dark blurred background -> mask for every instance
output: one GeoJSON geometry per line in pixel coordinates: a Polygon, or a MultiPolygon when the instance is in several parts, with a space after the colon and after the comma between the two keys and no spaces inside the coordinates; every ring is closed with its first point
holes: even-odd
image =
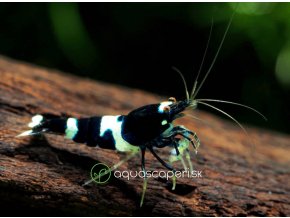
{"type": "MultiPolygon", "coordinates": [[[[208,52],[201,76],[205,74],[216,52],[232,13],[237,4],[233,3],[0,3],[0,54],[43,66],[69,72],[80,76],[150,91],[162,95],[184,98],[184,88],[178,74],[171,69],[173,65],[181,70],[191,87],[203,56],[210,30],[212,18],[214,24],[208,52]]],[[[284,132],[290,133],[290,22],[290,3],[239,3],[234,19],[216,63],[210,75],[199,93],[198,98],[213,98],[233,101],[245,104],[256,108],[268,118],[268,122],[264,122],[260,117],[250,111],[235,106],[223,105],[218,105],[240,121],[284,132]]]]}

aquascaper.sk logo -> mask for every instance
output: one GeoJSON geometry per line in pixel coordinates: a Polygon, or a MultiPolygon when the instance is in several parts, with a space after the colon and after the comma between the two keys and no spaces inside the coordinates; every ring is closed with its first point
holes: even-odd
{"type": "Polygon", "coordinates": [[[109,180],[111,176],[111,171],[109,167],[106,164],[102,163],[97,163],[99,164],[95,164],[91,169],[90,175],[92,180],[98,184],[106,184],[109,180]]]}
{"type": "Polygon", "coordinates": [[[178,180],[178,178],[190,178],[194,179],[198,178],[202,178],[202,171],[195,170],[191,171],[188,169],[189,170],[178,171],[178,170],[174,172],[172,171],[150,171],[150,170],[145,173],[142,171],[130,171],[126,170],[122,171],[116,171],[112,172],[110,168],[106,164],[102,163],[98,163],[93,166],[90,173],[91,179],[90,181],[94,181],[98,184],[107,184],[110,179],[112,175],[112,173],[115,178],[124,178],[128,180],[131,179],[135,179],[136,177],[141,178],[146,178],[144,177],[151,178],[149,177],[156,178],[165,178],[167,181],[175,176],[178,180]]]}

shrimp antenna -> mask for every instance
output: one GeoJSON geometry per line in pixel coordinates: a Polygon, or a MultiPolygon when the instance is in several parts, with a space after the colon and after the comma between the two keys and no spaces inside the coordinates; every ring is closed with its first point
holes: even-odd
{"type": "Polygon", "coordinates": [[[249,135],[245,128],[233,117],[227,113],[220,109],[210,104],[203,102],[199,102],[201,101],[197,102],[203,105],[207,106],[218,111],[226,116],[232,120],[243,130],[245,134],[249,137],[249,135]]]}
{"type": "Polygon", "coordinates": [[[236,9],[235,9],[228,23],[225,31],[221,41],[219,45],[218,49],[210,66],[206,74],[200,84],[196,90],[196,91],[193,95],[192,97],[191,95],[191,99],[194,99],[198,93],[200,89],[203,85],[205,81],[212,69],[215,63],[217,58],[224,43],[224,41],[226,37],[232,22],[234,16],[236,11],[236,9]]]}
{"type": "MultiPolygon", "coordinates": [[[[223,114],[232,120],[243,130],[245,134],[249,139],[251,144],[251,148],[253,149],[255,148],[254,145],[253,140],[250,136],[249,134],[243,126],[233,117],[227,113],[220,109],[214,106],[204,102],[200,102],[200,100],[198,103],[202,104],[211,108],[218,111],[219,112],[223,114]]],[[[251,154],[253,154],[252,152],[251,154]]]]}
{"type": "Polygon", "coordinates": [[[210,42],[213,26],[213,19],[212,17],[211,24],[210,32],[209,34],[206,46],[203,56],[198,72],[196,79],[195,79],[191,94],[190,97],[191,95],[191,99],[195,92],[198,81],[199,76],[203,66],[207,52],[210,42]]]}
{"type": "Polygon", "coordinates": [[[172,69],[177,72],[180,76],[183,82],[185,88],[186,96],[187,100],[189,100],[189,94],[186,81],[183,75],[180,71],[180,70],[173,66],[172,65],[172,69]]]}
{"type": "Polygon", "coordinates": [[[228,101],[223,100],[211,99],[196,99],[196,100],[198,103],[203,102],[216,102],[230,104],[240,106],[248,109],[253,111],[258,114],[266,121],[267,121],[267,118],[261,113],[255,109],[246,105],[241,104],[239,103],[228,101]]]}
{"type": "Polygon", "coordinates": [[[207,121],[199,118],[191,114],[185,114],[185,116],[187,116],[196,120],[209,126],[214,127],[214,125],[213,125],[207,121]]]}

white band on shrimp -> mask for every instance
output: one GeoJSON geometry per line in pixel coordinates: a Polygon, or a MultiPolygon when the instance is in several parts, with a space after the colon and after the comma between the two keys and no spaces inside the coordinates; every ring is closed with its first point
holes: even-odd
{"type": "Polygon", "coordinates": [[[43,118],[43,116],[38,114],[38,115],[33,116],[32,119],[32,123],[31,121],[28,125],[28,127],[33,128],[36,126],[37,126],[42,122],[43,118]]]}

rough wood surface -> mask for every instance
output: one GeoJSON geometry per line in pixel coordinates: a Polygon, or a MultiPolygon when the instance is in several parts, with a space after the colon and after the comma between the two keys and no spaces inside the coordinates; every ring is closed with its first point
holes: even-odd
{"type": "MultiPolygon", "coordinates": [[[[211,127],[185,117],[180,123],[197,132],[202,142],[198,155],[193,157],[193,163],[196,170],[201,170],[203,177],[197,179],[183,178],[178,180],[176,191],[171,191],[171,181],[150,178],[143,208],[138,208],[142,186],[142,179],[120,179],[114,178],[106,185],[91,184],[85,187],[80,186],[89,178],[90,168],[97,162],[101,162],[112,165],[124,156],[112,151],[87,147],[82,144],[76,144],[60,136],[47,135],[43,137],[14,138],[18,134],[27,129],[26,125],[34,114],[39,113],[67,114],[78,117],[109,114],[124,114],[136,107],[165,99],[139,90],[130,89],[79,78],[59,72],[36,67],[1,57],[0,62],[0,198],[0,207],[1,215],[52,215],[103,216],[108,215],[125,216],[129,215],[142,216],[152,215],[185,216],[277,216],[290,215],[290,136],[264,130],[247,127],[250,137],[257,146],[252,150],[250,142],[241,130],[232,123],[200,111],[196,111],[195,115],[210,122],[211,127]]],[[[139,170],[140,157],[137,156],[119,169],[139,170]]],[[[148,152],[146,156],[148,169],[164,169],[148,152]]],[[[164,159],[168,158],[168,149],[159,149],[159,153],[164,159]]]]}

